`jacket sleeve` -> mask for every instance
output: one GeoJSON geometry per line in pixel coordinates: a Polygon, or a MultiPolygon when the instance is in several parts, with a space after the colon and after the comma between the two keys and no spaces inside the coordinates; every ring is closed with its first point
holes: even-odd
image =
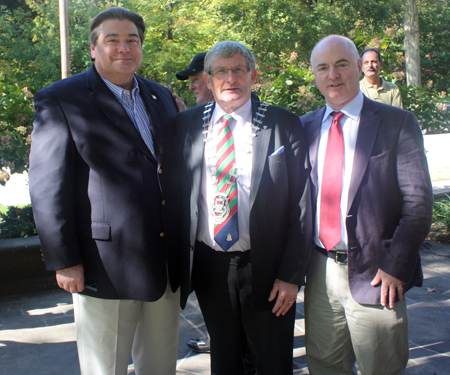
{"type": "Polygon", "coordinates": [[[56,99],[52,97],[48,89],[40,92],[36,95],[34,126],[30,157],[29,184],[34,216],[41,242],[47,270],[56,270],[74,266],[82,263],[76,234],[74,216],[74,186],[76,182],[75,165],[77,153],[67,121],[66,115],[56,99]]]}
{"type": "Polygon", "coordinates": [[[277,276],[278,279],[302,286],[305,282],[305,278],[311,250],[312,242],[312,213],[310,183],[310,167],[306,139],[299,119],[296,115],[288,135],[290,148],[286,155],[286,159],[288,174],[289,208],[288,213],[288,228],[286,240],[277,276]]]}
{"type": "Polygon", "coordinates": [[[379,268],[406,283],[411,279],[423,242],[429,231],[432,219],[433,201],[432,188],[423,143],[423,137],[417,121],[412,113],[408,113],[405,117],[400,133],[397,148],[396,160],[398,185],[402,199],[402,215],[393,237],[386,245],[385,255],[379,268]]]}

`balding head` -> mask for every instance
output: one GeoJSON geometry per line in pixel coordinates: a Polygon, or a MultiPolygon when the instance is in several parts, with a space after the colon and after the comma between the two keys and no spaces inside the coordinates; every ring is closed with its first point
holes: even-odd
{"type": "Polygon", "coordinates": [[[361,62],[356,47],[352,41],[345,37],[337,35],[330,35],[319,41],[314,48],[311,55],[311,64],[317,86],[326,99],[328,105],[337,110],[341,109],[353,99],[359,92],[359,80],[361,73],[361,62]]]}

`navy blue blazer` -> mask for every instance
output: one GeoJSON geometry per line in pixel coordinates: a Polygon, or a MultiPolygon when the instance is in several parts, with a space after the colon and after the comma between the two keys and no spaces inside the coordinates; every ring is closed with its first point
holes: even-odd
{"type": "Polygon", "coordinates": [[[56,270],[82,264],[85,271],[85,283],[98,290],[85,289],[84,294],[107,299],[127,299],[155,301],[163,295],[167,285],[167,259],[172,290],[176,290],[180,283],[180,271],[177,215],[174,211],[176,204],[171,199],[174,186],[165,168],[166,157],[164,150],[173,133],[174,119],[178,109],[169,90],[153,81],[136,76],[152,127],[156,158],[152,155],[124,109],[93,67],[86,72],[57,82],[37,93],[35,105],[36,109],[30,159],[30,190],[35,220],[41,241],[47,269],[56,270]]]}
{"type": "MultiPolygon", "coordinates": [[[[421,286],[423,280],[419,252],[431,226],[433,203],[432,188],[423,143],[423,137],[416,119],[412,113],[395,107],[376,102],[365,97],[361,113],[348,200],[348,213],[346,221],[348,236],[348,273],[351,292],[353,297],[358,303],[375,305],[380,304],[380,289],[370,285],[378,270],[382,270],[406,283],[404,292],[414,286],[421,286]]],[[[318,187],[318,174],[317,157],[320,132],[325,107],[301,117],[301,121],[306,133],[312,170],[311,174],[313,210],[315,212],[318,187]]]]}

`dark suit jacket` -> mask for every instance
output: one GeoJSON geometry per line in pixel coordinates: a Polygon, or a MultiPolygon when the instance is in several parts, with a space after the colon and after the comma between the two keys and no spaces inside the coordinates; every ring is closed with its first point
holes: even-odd
{"type": "MultiPolygon", "coordinates": [[[[283,109],[270,106],[253,142],[253,153],[250,200],[250,233],[253,283],[252,294],[256,308],[261,309],[271,308],[272,304],[267,301],[274,282],[276,278],[293,284],[302,285],[304,281],[306,268],[310,253],[311,213],[309,194],[309,166],[305,138],[298,117],[283,109]],[[285,148],[283,153],[271,155],[282,146],[285,148]]],[[[186,251],[184,262],[192,262],[197,230],[198,204],[203,164],[204,146],[202,132],[204,104],[190,110],[182,112],[176,117],[176,129],[180,133],[182,156],[185,162],[189,187],[186,188],[183,222],[185,224],[183,238],[191,251],[189,256],[186,251]]],[[[252,100],[252,112],[254,117],[260,102],[252,100]]],[[[187,297],[187,292],[182,294],[182,304],[187,297]]]]}
{"type": "Polygon", "coordinates": [[[29,179],[34,215],[42,245],[46,266],[51,271],[82,264],[85,270],[85,284],[97,286],[97,292],[85,289],[84,294],[107,299],[128,299],[155,301],[163,295],[167,284],[166,261],[168,257],[171,286],[174,291],[179,286],[180,270],[176,237],[177,225],[171,200],[173,185],[164,167],[166,157],[164,149],[173,132],[174,119],[178,109],[169,91],[155,82],[136,76],[151,123],[157,161],[152,155],[124,109],[93,67],[86,72],[60,81],[40,91],[36,96],[36,109],[30,159],[29,179]]]}
{"type": "MultiPolygon", "coordinates": [[[[353,298],[358,302],[364,304],[380,304],[380,289],[370,285],[379,268],[391,275],[405,282],[405,291],[414,286],[420,286],[423,280],[419,253],[431,224],[433,200],[432,190],[420,127],[412,113],[364,98],[360,121],[349,193],[347,223],[349,253],[348,258],[348,271],[350,286],[353,298]]],[[[312,170],[311,182],[314,211],[317,197],[317,158],[320,130],[325,108],[300,117],[306,133],[312,170]]]]}

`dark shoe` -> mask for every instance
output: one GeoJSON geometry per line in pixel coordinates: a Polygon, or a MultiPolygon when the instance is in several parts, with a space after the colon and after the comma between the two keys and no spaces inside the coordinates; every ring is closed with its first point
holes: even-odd
{"type": "Polygon", "coordinates": [[[187,341],[187,344],[190,348],[199,353],[208,353],[210,352],[210,348],[209,343],[206,343],[203,337],[202,338],[196,339],[191,339],[187,341]]]}

